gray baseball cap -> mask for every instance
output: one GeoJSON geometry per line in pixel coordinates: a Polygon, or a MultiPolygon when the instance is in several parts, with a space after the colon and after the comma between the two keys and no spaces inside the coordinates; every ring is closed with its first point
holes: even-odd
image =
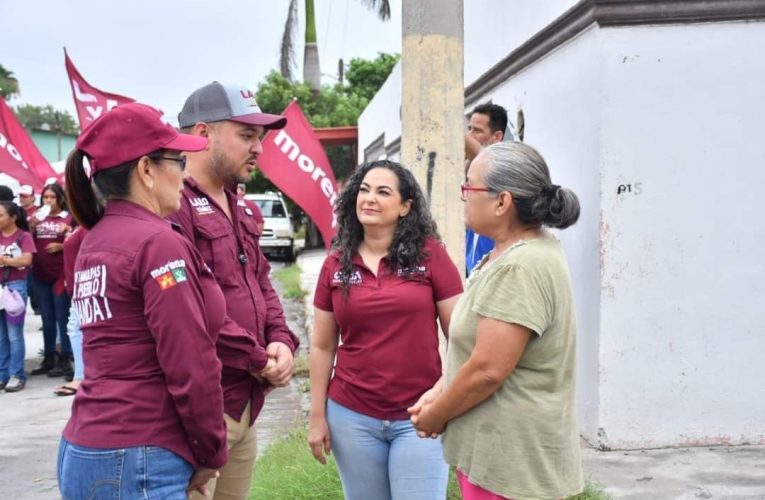
{"type": "Polygon", "coordinates": [[[256,102],[254,93],[243,86],[224,84],[217,82],[213,82],[194,91],[187,99],[178,117],[180,129],[191,126],[198,122],[210,123],[225,120],[229,120],[245,124],[262,126],[266,129],[281,129],[287,124],[287,118],[277,115],[263,113],[256,102]]]}

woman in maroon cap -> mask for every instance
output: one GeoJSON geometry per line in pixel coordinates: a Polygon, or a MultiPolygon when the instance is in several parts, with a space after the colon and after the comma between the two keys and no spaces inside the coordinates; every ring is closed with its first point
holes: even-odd
{"type": "Polygon", "coordinates": [[[74,269],[72,298],[83,333],[85,378],[73,402],[71,417],[63,433],[58,460],[59,487],[63,498],[153,498],[184,499],[190,490],[205,491],[205,484],[227,460],[226,438],[220,382],[221,365],[215,353],[215,340],[224,316],[225,306],[222,293],[195,248],[163,218],[179,209],[185,160],[180,151],[197,151],[206,148],[207,139],[180,134],[162,121],[157,110],[133,102],[113,109],[98,119],[81,134],[66,166],[66,181],[71,210],[80,224],[89,230],[81,246],[74,269]],[[83,164],[86,157],[90,166],[90,179],[83,164]]]}

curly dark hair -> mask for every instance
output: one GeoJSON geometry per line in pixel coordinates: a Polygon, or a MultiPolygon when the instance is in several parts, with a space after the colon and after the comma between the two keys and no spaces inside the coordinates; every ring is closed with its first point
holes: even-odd
{"type": "Polygon", "coordinates": [[[339,253],[341,268],[341,278],[346,299],[350,289],[350,282],[355,270],[352,259],[364,237],[364,229],[356,215],[356,203],[361,184],[367,173],[376,168],[385,168],[394,173],[398,180],[398,190],[403,201],[411,200],[411,207],[406,216],[399,219],[387,257],[392,270],[401,270],[405,278],[420,261],[427,257],[423,251],[426,239],[440,240],[435,222],[432,220],[427,203],[418,183],[410,170],[398,163],[386,160],[381,160],[363,164],[357,168],[338,197],[335,208],[338,224],[338,232],[332,242],[332,249],[339,253]]]}

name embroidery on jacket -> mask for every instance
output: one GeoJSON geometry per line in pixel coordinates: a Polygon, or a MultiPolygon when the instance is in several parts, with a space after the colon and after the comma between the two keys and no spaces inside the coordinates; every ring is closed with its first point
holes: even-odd
{"type": "Polygon", "coordinates": [[[189,202],[191,206],[195,209],[197,213],[201,215],[213,213],[214,209],[208,198],[204,197],[197,197],[195,198],[189,198],[189,202]]]}
{"type": "Polygon", "coordinates": [[[75,273],[74,278],[74,288],[73,301],[81,327],[101,321],[112,318],[112,314],[106,294],[106,286],[107,270],[105,265],[97,265],[75,273]]]}

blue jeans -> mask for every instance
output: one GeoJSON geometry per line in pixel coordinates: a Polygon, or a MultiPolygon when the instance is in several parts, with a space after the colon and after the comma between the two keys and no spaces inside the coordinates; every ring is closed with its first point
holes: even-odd
{"type": "Polygon", "coordinates": [[[82,333],[76,308],[71,304],[67,326],[67,330],[71,345],[74,362],[74,371],[73,380],[84,380],[84,365],[82,351],[82,333]]]}
{"type": "Polygon", "coordinates": [[[330,431],[332,451],[337,463],[346,500],[442,500],[446,498],[448,467],[443,458],[441,440],[419,438],[409,420],[382,420],[364,415],[351,410],[328,399],[327,404],[327,420],[330,431]]]}
{"type": "MultiPolygon", "coordinates": [[[[0,381],[7,382],[10,376],[15,376],[22,380],[26,380],[26,375],[24,371],[25,349],[25,342],[23,332],[24,327],[23,322],[19,325],[9,324],[6,318],[4,310],[0,314],[0,381]]],[[[7,282],[8,289],[17,291],[21,296],[25,304],[27,299],[27,284],[26,280],[16,280],[7,282]]]]}
{"type": "Polygon", "coordinates": [[[169,450],[152,446],[145,446],[117,449],[100,449],[77,446],[62,438],[59,449],[57,470],[59,489],[64,500],[98,499],[140,500],[153,499],[186,500],[186,489],[194,471],[192,466],[182,458],[169,450]]]}
{"type": "Polygon", "coordinates": [[[70,299],[66,293],[56,294],[53,289],[53,284],[43,283],[33,277],[33,287],[40,311],[42,320],[43,328],[44,352],[46,355],[55,353],[55,349],[57,336],[61,337],[61,344],[62,354],[71,354],[72,350],[67,332],[67,328],[68,314],[70,306],[70,299]]]}

